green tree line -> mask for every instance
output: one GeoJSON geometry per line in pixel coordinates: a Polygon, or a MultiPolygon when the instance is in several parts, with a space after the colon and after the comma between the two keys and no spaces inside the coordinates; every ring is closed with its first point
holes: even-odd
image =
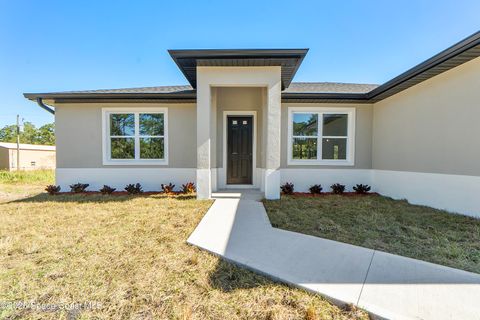
{"type": "MultiPolygon", "coordinates": [[[[53,123],[44,125],[38,128],[30,122],[24,122],[23,129],[20,135],[20,143],[32,144],[55,145],[54,127],[53,123]]],[[[16,125],[8,125],[0,129],[0,142],[16,142],[16,125]]]]}

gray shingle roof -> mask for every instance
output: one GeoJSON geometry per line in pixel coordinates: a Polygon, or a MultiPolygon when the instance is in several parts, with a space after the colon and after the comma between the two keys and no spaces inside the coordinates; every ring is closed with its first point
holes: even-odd
{"type": "MultiPolygon", "coordinates": [[[[294,82],[283,92],[290,93],[365,93],[371,91],[379,85],[371,84],[337,83],[333,82],[294,82]]],[[[196,91],[189,85],[179,85],[177,86],[162,86],[148,87],[130,88],[108,89],[73,91],[55,92],[50,94],[99,94],[106,93],[104,94],[127,93],[137,94],[174,93],[193,93],[196,91]]]]}
{"type": "Polygon", "coordinates": [[[366,93],[378,87],[380,85],[374,84],[364,84],[348,83],[326,82],[292,82],[290,86],[282,92],[289,93],[366,93]]]}
{"type": "Polygon", "coordinates": [[[74,91],[54,92],[57,94],[86,94],[90,93],[94,94],[103,93],[133,93],[131,94],[140,93],[192,93],[196,91],[189,85],[179,85],[175,86],[160,86],[150,87],[128,88],[108,89],[88,90],[78,91],[74,91]]]}

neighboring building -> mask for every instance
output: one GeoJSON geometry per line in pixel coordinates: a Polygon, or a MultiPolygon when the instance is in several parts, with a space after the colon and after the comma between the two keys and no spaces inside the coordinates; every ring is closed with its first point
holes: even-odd
{"type": "Polygon", "coordinates": [[[56,182],[63,187],[78,181],[88,183],[95,189],[107,184],[120,188],[129,183],[141,182],[147,190],[158,190],[161,183],[173,182],[177,186],[188,181],[196,181],[199,198],[210,198],[212,191],[225,188],[260,188],[268,199],[279,199],[281,182],[293,182],[297,191],[306,191],[311,184],[321,183],[326,190],[335,182],[346,184],[350,190],[355,183],[371,184],[374,191],[396,198],[405,198],[414,203],[480,216],[480,31],[382,85],[333,83],[291,83],[308,49],[244,50],[171,50],[170,54],[191,85],[179,86],[24,94],[55,115],[57,152],[56,182]]]}
{"type": "MultiPolygon", "coordinates": [[[[50,169],[55,169],[55,146],[40,145],[24,144],[20,144],[19,152],[20,166],[19,166],[21,170],[50,169]]],[[[0,170],[17,170],[17,143],[12,143],[0,142],[0,170]]]]}

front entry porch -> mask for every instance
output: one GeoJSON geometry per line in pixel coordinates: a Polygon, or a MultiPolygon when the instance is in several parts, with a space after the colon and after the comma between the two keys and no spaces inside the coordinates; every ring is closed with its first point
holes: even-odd
{"type": "Polygon", "coordinates": [[[267,199],[278,199],[280,195],[280,144],[281,86],[280,67],[245,67],[241,68],[223,67],[197,67],[197,198],[202,199],[211,198],[212,192],[221,189],[242,188],[259,189],[267,199]]]}

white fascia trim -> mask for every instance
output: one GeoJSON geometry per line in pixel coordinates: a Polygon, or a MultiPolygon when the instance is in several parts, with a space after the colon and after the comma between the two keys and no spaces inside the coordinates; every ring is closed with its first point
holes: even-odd
{"type": "MultiPolygon", "coordinates": [[[[302,165],[309,166],[307,165],[342,166],[354,166],[355,160],[355,143],[356,139],[355,135],[356,109],[355,107],[288,107],[288,126],[287,143],[288,147],[287,152],[287,165],[302,165]],[[292,159],[292,144],[293,130],[292,125],[293,113],[323,113],[348,114],[348,120],[347,153],[347,160],[322,160],[318,159],[314,160],[300,160],[292,159]]],[[[321,141],[317,144],[317,154],[319,158],[321,155],[321,148],[322,146],[321,141]]],[[[318,133],[321,140],[321,129],[318,133]]],[[[322,124],[320,122],[318,127],[322,128],[322,124]]]]}
{"type": "MultiPolygon", "coordinates": [[[[102,164],[110,166],[121,165],[155,165],[164,166],[168,165],[168,108],[162,107],[134,107],[130,108],[126,107],[107,107],[102,109],[102,164]],[[147,112],[158,113],[164,113],[164,159],[160,160],[154,159],[136,159],[114,160],[110,159],[110,150],[109,131],[110,127],[108,119],[108,115],[111,113],[131,113],[135,114],[142,113],[149,113],[147,112]]],[[[138,125],[137,121],[135,121],[136,128],[138,125]]],[[[135,153],[139,152],[135,149],[135,153]]]]}
{"type": "Polygon", "coordinates": [[[226,188],[257,188],[261,187],[257,185],[257,169],[256,165],[257,161],[257,111],[223,111],[223,153],[222,151],[223,163],[222,168],[218,169],[222,171],[218,176],[225,181],[220,181],[219,185],[226,188]],[[244,116],[253,116],[253,147],[252,168],[252,185],[231,185],[227,184],[227,174],[226,170],[227,166],[227,117],[231,115],[244,116]]]}

